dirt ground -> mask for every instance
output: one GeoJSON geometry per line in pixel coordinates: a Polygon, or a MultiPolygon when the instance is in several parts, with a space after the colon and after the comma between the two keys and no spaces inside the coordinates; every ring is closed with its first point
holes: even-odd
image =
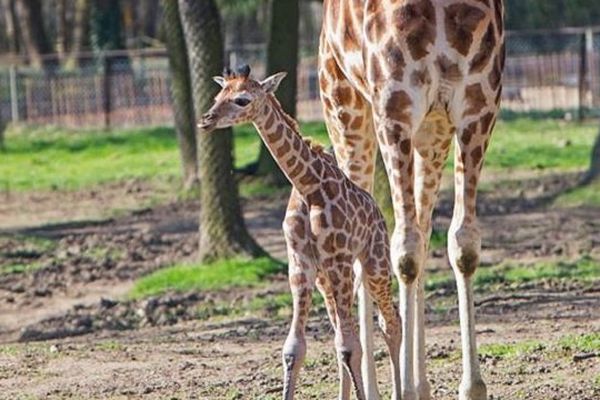
{"type": "MultiPolygon", "coordinates": [[[[218,293],[169,294],[145,300],[125,300],[134,279],[160,267],[193,258],[196,245],[198,203],[171,200],[156,206],[117,213],[106,219],[106,210],[130,208],[151,196],[152,187],[136,182],[69,194],[57,192],[28,195],[13,194],[0,205],[0,267],[12,265],[36,265],[35,270],[0,275],[0,399],[274,399],[280,397],[281,383],[280,350],[288,330],[289,312],[247,311],[205,319],[198,317],[198,307],[223,302],[235,308],[254,299],[287,292],[284,276],[275,276],[266,287],[218,293]],[[73,222],[47,224],[61,219],[73,222]]],[[[600,353],[582,352],[569,344],[581,335],[600,332],[600,282],[544,281],[494,287],[494,293],[476,293],[478,338],[480,345],[506,345],[503,351],[489,351],[480,357],[490,399],[600,399],[600,353]]],[[[574,175],[540,175],[497,185],[481,193],[479,212],[483,236],[482,267],[509,260],[525,264],[541,261],[575,260],[585,256],[600,260],[600,209],[587,207],[566,209],[549,206],[553,196],[573,183],[574,175]]],[[[440,290],[428,293],[427,324],[428,372],[435,399],[455,399],[460,378],[460,339],[454,290],[440,290]]],[[[336,398],[337,370],[331,332],[323,307],[316,307],[309,324],[307,357],[297,398],[303,399],[336,398]]],[[[250,229],[267,251],[282,259],[285,255],[280,225],[286,201],[284,197],[243,204],[250,229]]],[[[378,376],[382,393],[390,397],[389,368],[381,337],[377,334],[378,376]]],[[[434,221],[435,230],[446,230],[452,213],[451,192],[443,191],[434,221]]],[[[444,249],[434,250],[427,268],[431,273],[448,268],[444,249]]]]}

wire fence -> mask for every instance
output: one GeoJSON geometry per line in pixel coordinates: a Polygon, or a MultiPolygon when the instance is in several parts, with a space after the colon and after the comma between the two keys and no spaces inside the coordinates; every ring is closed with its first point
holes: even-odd
{"type": "MultiPolygon", "coordinates": [[[[52,125],[78,128],[91,127],[114,128],[173,124],[173,116],[170,92],[170,79],[167,56],[164,50],[129,52],[112,52],[99,57],[89,54],[81,54],[78,68],[72,71],[65,71],[53,66],[39,72],[24,66],[0,66],[0,120],[23,124],[52,125]]],[[[504,78],[503,111],[510,113],[553,113],[557,116],[583,117],[600,113],[600,28],[549,31],[510,32],[507,37],[507,60],[504,78]]],[[[298,69],[298,94],[297,113],[300,120],[322,120],[322,114],[319,96],[316,56],[301,57],[298,69]]],[[[247,63],[252,65],[255,76],[263,76],[265,72],[265,45],[227,49],[227,60],[232,65],[247,63]]]]}

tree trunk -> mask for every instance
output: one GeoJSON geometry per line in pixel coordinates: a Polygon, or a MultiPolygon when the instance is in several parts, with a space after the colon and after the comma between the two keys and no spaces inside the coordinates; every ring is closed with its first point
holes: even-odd
{"type": "Polygon", "coordinates": [[[141,33],[148,38],[156,38],[157,34],[157,22],[159,7],[159,0],[146,0],[141,2],[141,33]]]}
{"type": "Polygon", "coordinates": [[[600,130],[596,137],[596,138],[591,154],[590,166],[586,174],[583,179],[582,184],[588,184],[600,178],[600,130]]]}
{"type": "Polygon", "coordinates": [[[66,53],[66,0],[56,0],[56,40],[55,49],[60,61],[63,61],[66,53]]]}
{"type": "Polygon", "coordinates": [[[18,26],[16,17],[15,12],[15,7],[14,0],[2,0],[2,8],[4,11],[4,19],[6,35],[8,40],[8,48],[10,52],[15,55],[19,53],[18,26]]]}
{"type": "MultiPolygon", "coordinates": [[[[267,76],[275,73],[284,71],[288,74],[282,83],[278,91],[277,96],[284,110],[294,118],[296,114],[296,100],[297,84],[299,9],[299,0],[271,0],[271,15],[270,30],[267,53],[267,76]]],[[[281,185],[288,182],[264,144],[262,143],[258,163],[258,175],[265,176],[270,183],[281,185]]]]}
{"type": "Polygon", "coordinates": [[[92,0],[90,10],[90,36],[92,48],[95,52],[100,53],[104,51],[112,50],[123,49],[124,45],[122,31],[122,14],[121,5],[119,0],[92,0]]]}
{"type": "Polygon", "coordinates": [[[40,0],[16,0],[16,11],[19,16],[22,40],[31,64],[40,70],[44,65],[44,61],[42,55],[47,54],[51,52],[51,48],[44,30],[42,14],[42,8],[40,0]]]}
{"type": "Polygon", "coordinates": [[[68,57],[65,61],[65,69],[74,69],[79,67],[79,55],[84,47],[84,44],[86,40],[88,28],[89,0],[75,0],[74,23],[71,49],[68,57]]]}
{"type": "MultiPolygon", "coordinates": [[[[240,208],[236,183],[232,174],[232,133],[230,128],[197,137],[198,144],[199,178],[201,183],[200,240],[199,257],[203,261],[240,256],[258,256],[264,253],[247,231],[240,208]]],[[[220,74],[222,69],[224,52],[220,26],[220,18],[214,0],[179,0],[180,16],[187,46],[194,104],[194,111],[196,116],[209,109],[218,88],[212,80],[212,76],[220,74]]]]}
{"type": "Polygon", "coordinates": [[[187,52],[184,35],[179,17],[179,9],[177,0],[161,0],[163,9],[163,22],[171,72],[171,89],[173,101],[173,107],[175,118],[175,126],[179,144],[183,175],[184,190],[188,191],[198,186],[198,176],[197,147],[194,114],[187,52]]]}

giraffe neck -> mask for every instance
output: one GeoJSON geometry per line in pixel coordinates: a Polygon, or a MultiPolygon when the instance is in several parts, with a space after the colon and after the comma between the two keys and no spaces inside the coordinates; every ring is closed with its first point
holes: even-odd
{"type": "Polygon", "coordinates": [[[305,196],[312,193],[318,189],[322,178],[323,164],[326,160],[303,139],[299,132],[298,126],[293,118],[285,113],[274,96],[269,95],[259,116],[252,120],[266,146],[287,178],[300,194],[305,196]]]}

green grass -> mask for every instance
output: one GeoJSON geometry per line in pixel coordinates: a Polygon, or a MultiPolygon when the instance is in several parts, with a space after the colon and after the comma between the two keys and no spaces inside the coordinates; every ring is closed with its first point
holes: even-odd
{"type": "Polygon", "coordinates": [[[563,121],[549,120],[518,119],[510,122],[500,121],[495,129],[485,160],[485,168],[508,169],[564,169],[569,170],[585,168],[589,161],[590,153],[597,131],[597,124],[585,124],[567,123],[563,121]],[[567,140],[570,144],[566,145],[567,140]]]}
{"type": "Polygon", "coordinates": [[[248,260],[236,259],[219,261],[211,264],[191,265],[178,265],[161,269],[138,280],[130,293],[131,297],[136,298],[159,294],[169,291],[210,290],[216,290],[240,286],[256,286],[268,275],[283,271],[283,264],[270,258],[258,258],[260,259],[248,260]]]}
{"type": "MultiPolygon", "coordinates": [[[[103,183],[135,178],[165,180],[178,179],[180,174],[179,157],[175,135],[172,128],[146,128],[106,132],[99,130],[81,131],[39,127],[41,128],[12,128],[6,135],[6,150],[1,154],[0,173],[0,190],[15,190],[20,191],[58,189],[75,190],[103,183]]],[[[596,131],[596,125],[580,125],[549,120],[518,119],[510,122],[500,122],[494,134],[486,160],[487,167],[501,169],[507,168],[518,169],[547,168],[572,170],[584,168],[587,164],[591,147],[596,131]],[[571,143],[567,146],[563,145],[567,139],[571,143]]],[[[251,125],[235,128],[235,139],[234,154],[236,167],[244,166],[256,160],[260,146],[260,138],[251,125]]],[[[306,123],[301,126],[302,133],[324,144],[330,143],[323,123],[306,123]]]]}
{"type": "Polygon", "coordinates": [[[4,275],[13,274],[27,273],[32,272],[42,267],[42,263],[33,262],[35,263],[23,264],[12,264],[0,266],[0,276],[4,275]]]}
{"type": "Polygon", "coordinates": [[[547,356],[554,357],[571,357],[573,354],[583,352],[593,352],[600,351],[600,333],[588,333],[590,334],[570,335],[562,338],[555,342],[546,343],[536,340],[529,340],[512,343],[495,343],[480,345],[478,351],[480,355],[498,358],[512,358],[533,353],[544,352],[547,356]]]}
{"type": "MultiPolygon", "coordinates": [[[[148,179],[169,179],[178,178],[180,174],[179,156],[175,135],[172,128],[154,128],[132,129],[109,132],[93,130],[82,132],[71,129],[41,128],[12,128],[7,134],[5,151],[1,153],[2,159],[0,166],[0,190],[15,190],[19,191],[57,189],[75,190],[99,184],[135,178],[148,179]]],[[[260,140],[252,126],[244,126],[236,129],[234,154],[236,167],[241,167],[256,160],[259,150],[260,140]]],[[[305,124],[306,134],[316,136],[322,141],[326,141],[327,136],[322,124],[305,124]]]]}
{"type": "Polygon", "coordinates": [[[489,356],[499,358],[508,358],[529,353],[540,350],[542,350],[546,347],[540,342],[531,340],[529,341],[525,341],[514,343],[495,343],[480,345],[478,351],[481,356],[489,356]]]}
{"type": "Polygon", "coordinates": [[[576,335],[571,335],[560,339],[559,344],[562,348],[582,352],[596,352],[600,351],[600,333],[594,332],[595,333],[576,335]]]}
{"type": "MultiPolygon", "coordinates": [[[[475,288],[481,290],[494,285],[503,284],[517,284],[539,280],[550,279],[570,279],[582,281],[591,281],[600,279],[600,262],[587,257],[571,262],[562,261],[558,262],[541,262],[530,265],[515,265],[511,263],[504,264],[492,267],[483,267],[478,269],[475,276],[474,283],[475,288]]],[[[449,271],[427,275],[426,289],[430,291],[443,288],[455,288],[453,274],[449,271]]]]}
{"type": "Polygon", "coordinates": [[[579,186],[558,196],[554,202],[555,205],[565,207],[595,206],[600,207],[600,179],[585,186],[579,186]]]}

